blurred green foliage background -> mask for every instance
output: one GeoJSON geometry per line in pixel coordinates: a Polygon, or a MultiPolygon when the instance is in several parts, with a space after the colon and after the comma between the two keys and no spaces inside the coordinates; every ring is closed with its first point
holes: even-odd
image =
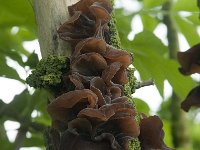
{"type": "MultiPolygon", "coordinates": [[[[190,77],[183,77],[178,71],[178,64],[176,60],[169,57],[169,51],[168,44],[163,39],[167,40],[165,31],[161,32],[159,36],[154,33],[157,27],[162,26],[167,30],[166,24],[163,22],[164,16],[169,14],[175,25],[178,35],[184,37],[190,47],[200,42],[199,11],[196,0],[116,0],[116,6],[115,13],[117,22],[117,26],[121,40],[122,46],[124,49],[128,50],[134,54],[134,66],[139,72],[140,76],[143,81],[153,78],[156,86],[163,100],[159,110],[157,113],[162,119],[164,123],[165,139],[167,145],[179,149],[198,150],[200,146],[200,137],[199,139],[200,130],[198,116],[198,110],[193,110],[186,114],[184,112],[185,120],[181,123],[187,125],[187,129],[189,133],[188,138],[188,144],[187,148],[182,145],[177,147],[174,143],[175,138],[172,133],[171,126],[173,122],[172,118],[171,105],[172,98],[165,99],[164,94],[164,81],[167,80],[172,87],[174,92],[182,101],[186,97],[188,93],[198,82],[190,77]],[[140,18],[141,23],[137,26],[143,30],[136,33],[137,29],[132,26],[137,23],[135,18],[140,18]],[[170,10],[164,10],[163,5],[168,2],[172,3],[170,10]]],[[[27,76],[31,69],[34,69],[39,60],[37,54],[29,52],[24,46],[24,41],[32,41],[37,39],[35,18],[31,1],[25,0],[1,0],[0,9],[0,75],[1,79],[8,78],[19,82],[25,84],[24,89],[20,94],[14,96],[13,100],[7,104],[5,100],[0,100],[0,148],[6,150],[36,147],[40,149],[44,149],[43,131],[50,123],[50,119],[46,111],[47,99],[47,93],[43,90],[35,90],[29,87],[25,83],[25,78],[21,76],[19,71],[9,63],[14,62],[27,76]],[[9,140],[8,132],[6,125],[7,120],[17,122],[21,125],[16,129],[17,135],[14,141],[9,140]]],[[[150,108],[143,100],[135,99],[138,111],[148,114],[152,114],[150,108]]],[[[154,101],[149,96],[149,101],[154,101]]],[[[179,39],[179,45],[183,44],[179,39]]],[[[0,86],[5,87],[2,83],[0,86]]],[[[184,134],[179,137],[184,137],[184,134]]],[[[178,130],[182,130],[180,127],[178,130]]],[[[9,90],[7,94],[9,95],[9,90]]]]}

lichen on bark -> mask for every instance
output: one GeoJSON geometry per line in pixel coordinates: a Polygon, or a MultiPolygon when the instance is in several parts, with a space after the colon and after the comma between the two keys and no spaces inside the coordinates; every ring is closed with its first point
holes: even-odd
{"type": "Polygon", "coordinates": [[[61,83],[61,77],[63,74],[64,73],[69,71],[69,58],[68,58],[64,56],[60,56],[50,55],[46,58],[43,58],[38,64],[34,70],[33,69],[31,76],[30,74],[26,80],[26,81],[29,85],[35,88],[43,88],[50,89],[57,86],[57,85],[61,83]]]}

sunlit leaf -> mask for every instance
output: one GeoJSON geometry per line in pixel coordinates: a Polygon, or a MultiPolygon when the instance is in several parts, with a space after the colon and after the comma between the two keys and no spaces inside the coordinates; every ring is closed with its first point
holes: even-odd
{"type": "Polygon", "coordinates": [[[199,43],[200,39],[200,35],[199,37],[196,26],[190,22],[189,23],[186,19],[185,21],[181,16],[177,16],[175,17],[176,21],[176,22],[178,26],[179,31],[184,35],[191,47],[192,46],[196,44],[199,43]]]}
{"type": "Polygon", "coordinates": [[[157,19],[147,14],[141,14],[140,17],[141,15],[142,23],[143,25],[145,30],[149,30],[149,31],[153,32],[153,31],[156,27],[158,23],[158,21],[156,20],[157,19]]]}
{"type": "Polygon", "coordinates": [[[164,81],[166,78],[173,87],[176,93],[179,97],[183,99],[187,94],[190,89],[195,85],[193,80],[189,77],[184,77],[180,74],[178,70],[178,66],[179,66],[177,62],[168,59],[163,56],[164,52],[166,52],[166,46],[163,45],[156,36],[145,34],[143,33],[149,33],[145,31],[142,33],[137,34],[134,40],[135,41],[128,41],[127,39],[127,49],[134,53],[134,64],[136,68],[137,69],[138,69],[143,80],[148,80],[146,79],[152,78],[155,80],[155,84],[157,87],[161,95],[163,95],[163,91],[164,81]],[[147,40],[151,39],[150,42],[147,40]],[[144,35],[142,34],[146,35],[148,36],[142,36],[144,35]],[[183,85],[187,85],[188,86],[183,86],[183,85]]]}
{"type": "Polygon", "coordinates": [[[147,116],[149,114],[150,108],[147,103],[140,99],[136,98],[132,99],[134,100],[136,107],[138,111],[138,112],[143,113],[145,113],[147,116]]]}
{"type": "MultiPolygon", "coordinates": [[[[133,17],[133,15],[125,15],[122,17],[121,17],[123,13],[123,9],[117,9],[116,11],[115,9],[116,23],[118,29],[119,29],[118,31],[120,36],[126,37],[124,38],[126,39],[128,35],[131,31],[132,30],[131,27],[131,21],[133,17]]],[[[123,42],[124,39],[121,38],[120,40],[123,42]]]]}
{"type": "Polygon", "coordinates": [[[163,124],[163,128],[165,132],[165,135],[168,135],[164,137],[164,140],[167,146],[172,147],[173,147],[172,139],[171,130],[171,125],[169,120],[166,120],[162,118],[163,124]]]}
{"type": "Polygon", "coordinates": [[[153,51],[157,52],[157,53],[162,55],[166,53],[167,53],[168,49],[167,50],[167,46],[164,45],[158,37],[157,37],[151,32],[147,30],[145,30],[136,35],[134,41],[132,42],[132,46],[133,45],[139,49],[144,49],[148,48],[150,50],[148,51],[153,51]]]}
{"type": "Polygon", "coordinates": [[[199,14],[195,13],[187,17],[186,18],[194,24],[194,25],[199,26],[200,22],[199,18],[199,14]]]}
{"type": "Polygon", "coordinates": [[[187,1],[189,0],[177,0],[172,7],[173,10],[178,11],[182,10],[182,11],[197,12],[198,12],[197,1],[195,0],[187,1]]]}
{"type": "Polygon", "coordinates": [[[162,5],[166,0],[143,0],[144,6],[144,8],[151,8],[162,5]]]}

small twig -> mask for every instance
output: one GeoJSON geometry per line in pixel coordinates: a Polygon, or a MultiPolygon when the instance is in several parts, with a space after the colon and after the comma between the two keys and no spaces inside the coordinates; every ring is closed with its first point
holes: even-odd
{"type": "Polygon", "coordinates": [[[19,150],[21,148],[26,137],[26,134],[28,130],[28,127],[24,126],[21,126],[19,130],[18,129],[18,133],[15,140],[14,144],[15,150],[19,150]]]}
{"type": "Polygon", "coordinates": [[[145,81],[139,82],[138,83],[136,87],[136,89],[138,89],[142,87],[153,85],[154,85],[154,83],[153,79],[150,79],[145,81]]]}

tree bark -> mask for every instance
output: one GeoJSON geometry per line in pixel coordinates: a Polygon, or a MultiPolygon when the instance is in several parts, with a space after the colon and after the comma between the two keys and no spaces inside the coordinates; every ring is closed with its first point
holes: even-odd
{"type": "MultiPolygon", "coordinates": [[[[80,0],[33,0],[33,4],[35,13],[37,26],[38,28],[38,36],[41,52],[43,58],[49,55],[49,54],[70,56],[70,46],[64,41],[63,41],[58,37],[57,30],[60,26],[62,24],[67,20],[69,19],[69,15],[67,7],[79,1],[80,0]]],[[[53,129],[49,128],[45,131],[44,135],[46,147],[47,150],[58,150],[59,144],[59,133],[53,129]]],[[[110,23],[111,39],[111,44],[114,46],[119,47],[118,34],[117,34],[115,26],[113,26],[114,20],[112,19],[110,23]]],[[[138,140],[137,139],[132,142],[133,148],[135,150],[139,150],[140,148],[138,140]]]]}
{"type": "Polygon", "coordinates": [[[42,57],[46,57],[49,54],[60,55],[64,55],[69,56],[70,54],[70,46],[63,41],[58,37],[57,30],[60,26],[62,24],[69,18],[69,15],[67,7],[75,3],[80,0],[33,0],[34,9],[36,18],[36,21],[38,29],[38,38],[39,40],[42,57]]]}
{"type": "MultiPolygon", "coordinates": [[[[187,119],[184,113],[180,108],[181,99],[177,96],[175,92],[172,93],[172,94],[170,106],[171,118],[171,127],[172,141],[175,148],[181,148],[179,147],[186,149],[190,148],[191,144],[190,142],[189,133],[187,125],[187,119]]],[[[174,59],[176,59],[177,51],[179,50],[179,46],[178,35],[175,22],[174,21],[171,13],[171,9],[173,2],[173,0],[167,0],[165,4],[163,6],[163,10],[165,11],[165,15],[164,16],[163,21],[167,28],[168,50],[169,48],[169,58],[174,59]]]]}

